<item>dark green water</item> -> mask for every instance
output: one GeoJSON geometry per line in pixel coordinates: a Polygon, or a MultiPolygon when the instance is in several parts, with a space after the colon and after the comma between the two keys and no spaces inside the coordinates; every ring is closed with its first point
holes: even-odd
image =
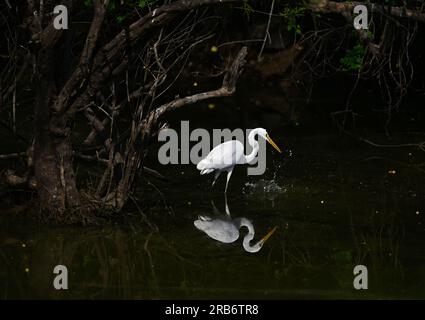
{"type": "Polygon", "coordinates": [[[224,215],[224,176],[212,190],[210,177],[200,176],[194,166],[168,166],[156,168],[171,178],[168,183],[152,180],[156,188],[148,185],[149,199],[157,201],[157,205],[147,213],[147,219],[135,211],[134,217],[119,223],[102,227],[52,227],[40,226],[6,210],[0,216],[0,298],[129,298],[133,299],[180,298],[385,298],[425,298],[425,174],[410,165],[419,162],[420,151],[408,150],[379,150],[342,141],[340,137],[291,137],[284,141],[276,139],[280,145],[287,145],[292,151],[292,156],[280,156],[269,151],[267,170],[263,177],[246,176],[246,169],[236,168],[229,187],[228,204],[233,218],[246,217],[254,223],[257,240],[275,225],[278,229],[259,252],[255,254],[245,252],[241,243],[247,229],[241,229],[241,237],[233,244],[219,243],[195,228],[193,223],[199,215],[214,215],[211,201],[224,215]],[[53,267],[59,264],[67,265],[69,273],[69,290],[58,291],[53,288],[53,267]],[[353,269],[358,263],[368,267],[369,290],[358,290],[353,289],[353,269]]]}

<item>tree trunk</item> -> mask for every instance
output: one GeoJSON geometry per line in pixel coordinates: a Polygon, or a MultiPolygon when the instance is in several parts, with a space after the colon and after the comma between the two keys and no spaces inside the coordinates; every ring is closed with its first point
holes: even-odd
{"type": "Polygon", "coordinates": [[[75,176],[72,165],[72,149],[68,139],[51,139],[46,131],[45,133],[37,136],[35,141],[34,155],[35,159],[34,166],[37,183],[37,188],[41,209],[47,211],[47,213],[57,215],[62,215],[68,210],[77,209],[79,205],[79,194],[77,189],[75,176]]]}
{"type": "Polygon", "coordinates": [[[73,156],[72,148],[70,140],[70,129],[68,124],[65,124],[60,121],[60,116],[54,114],[52,108],[55,98],[55,85],[57,82],[57,74],[54,68],[54,63],[55,49],[41,49],[38,54],[36,76],[36,88],[37,93],[35,111],[35,121],[34,168],[41,210],[54,218],[63,219],[66,211],[78,208],[79,204],[79,193],[76,186],[76,180],[72,164],[73,156]]]}

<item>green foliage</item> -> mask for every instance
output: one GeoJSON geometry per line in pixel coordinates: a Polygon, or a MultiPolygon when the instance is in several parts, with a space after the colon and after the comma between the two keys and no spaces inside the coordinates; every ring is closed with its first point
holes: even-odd
{"type": "Polygon", "coordinates": [[[303,7],[286,7],[280,14],[280,16],[282,16],[286,22],[288,31],[293,31],[297,34],[301,34],[302,32],[300,24],[298,22],[298,18],[302,17],[303,16],[306,9],[303,7]]]}
{"type": "Polygon", "coordinates": [[[153,2],[155,1],[153,0],[138,0],[138,4],[137,4],[139,8],[143,8],[152,3],[153,2]]]}
{"type": "MultiPolygon", "coordinates": [[[[136,0],[136,4],[135,5],[140,9],[142,9],[155,2],[155,0],[136,0]]],[[[128,13],[126,14],[118,15],[116,18],[117,22],[121,24],[128,16],[129,15],[128,13]]]]}
{"type": "Polygon", "coordinates": [[[357,44],[357,45],[347,52],[346,54],[340,61],[345,71],[358,71],[362,67],[364,55],[366,51],[366,50],[361,44],[357,44]]]}
{"type": "MultiPolygon", "coordinates": [[[[125,19],[129,16],[128,12],[130,8],[132,8],[136,7],[140,9],[142,9],[155,2],[157,0],[135,0],[131,3],[125,4],[124,6],[120,6],[120,0],[111,0],[108,7],[108,11],[114,11],[116,15],[115,19],[119,24],[123,23],[125,19]]],[[[84,4],[85,7],[89,7],[93,6],[93,0],[84,0],[83,4],[84,4]]]]}
{"type": "Polygon", "coordinates": [[[243,11],[244,16],[249,20],[252,13],[254,11],[252,6],[249,4],[248,0],[244,0],[242,5],[243,11]]]}
{"type": "Polygon", "coordinates": [[[116,18],[117,22],[120,23],[121,23],[125,20],[126,16],[124,15],[118,15],[116,18]]]}

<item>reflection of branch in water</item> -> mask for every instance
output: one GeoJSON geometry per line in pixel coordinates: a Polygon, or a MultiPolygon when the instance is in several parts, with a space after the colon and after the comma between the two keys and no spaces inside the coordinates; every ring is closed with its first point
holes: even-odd
{"type": "Polygon", "coordinates": [[[107,264],[106,256],[107,256],[105,247],[103,241],[102,242],[102,246],[100,245],[101,243],[96,241],[95,246],[96,254],[98,259],[100,263],[100,267],[99,274],[101,275],[102,279],[102,288],[103,294],[104,294],[108,284],[109,280],[109,269],[107,266],[108,262],[107,264]]]}
{"type": "MultiPolygon", "coordinates": [[[[174,283],[179,280],[185,281],[187,274],[199,274],[202,266],[189,260],[193,257],[199,258],[190,246],[186,246],[183,242],[164,239],[168,234],[162,234],[150,231],[145,224],[136,223],[124,227],[115,225],[86,229],[77,227],[58,230],[50,230],[34,234],[34,238],[27,239],[7,237],[7,232],[2,232],[7,225],[2,225],[0,243],[0,282],[5,285],[0,285],[0,297],[17,298],[60,298],[65,293],[52,289],[52,270],[55,265],[60,264],[67,266],[72,287],[69,296],[77,299],[86,298],[94,299],[99,298],[157,298],[165,295],[169,290],[164,284],[169,285],[171,280],[171,287],[181,291],[180,286],[175,287],[174,283]],[[171,269],[174,273],[171,279],[167,276],[171,269]],[[29,278],[24,271],[25,267],[29,268],[29,278]],[[20,249],[23,243],[27,244],[26,249],[20,249]],[[10,251],[7,247],[18,248],[10,251]],[[28,257],[24,262],[22,257],[28,257]]],[[[173,234],[170,239],[175,239],[173,234]]]]}
{"type": "Polygon", "coordinates": [[[133,196],[129,196],[129,200],[130,198],[136,207],[139,213],[142,217],[144,222],[146,222],[146,223],[152,231],[159,232],[159,230],[156,224],[152,223],[151,222],[143,211],[138,204],[138,203],[134,197],[133,196]]]}
{"type": "MultiPolygon", "coordinates": [[[[403,277],[403,267],[399,258],[400,254],[400,243],[405,233],[403,223],[397,219],[397,212],[402,210],[394,207],[392,211],[374,211],[371,215],[367,217],[367,229],[363,224],[353,220],[358,216],[351,216],[351,231],[356,254],[354,263],[359,264],[364,264],[368,262],[374,270],[380,270],[380,274],[388,268],[394,268],[403,277]]],[[[389,201],[385,198],[385,202],[389,201]]]]}
{"type": "Polygon", "coordinates": [[[150,269],[152,276],[153,281],[153,285],[157,294],[158,294],[159,290],[159,287],[155,270],[155,267],[150,251],[148,247],[150,239],[153,234],[153,232],[150,232],[146,239],[145,243],[144,244],[144,250],[147,254],[149,262],[150,269]]]}
{"type": "Polygon", "coordinates": [[[289,238],[281,243],[282,253],[282,265],[290,267],[295,266],[312,267],[312,259],[308,248],[301,248],[296,244],[297,242],[292,239],[290,240],[289,238]]]}
{"type": "Polygon", "coordinates": [[[192,265],[197,267],[201,267],[201,265],[181,256],[175,248],[171,245],[170,245],[168,241],[159,234],[158,233],[159,238],[170,251],[167,252],[169,253],[180,260],[182,262],[184,262],[192,265]]]}

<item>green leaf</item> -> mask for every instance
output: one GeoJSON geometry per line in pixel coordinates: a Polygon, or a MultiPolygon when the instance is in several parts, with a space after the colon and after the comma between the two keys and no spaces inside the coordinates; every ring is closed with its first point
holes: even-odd
{"type": "Polygon", "coordinates": [[[280,14],[281,17],[283,17],[287,25],[287,30],[289,31],[293,31],[297,34],[301,34],[302,32],[301,26],[298,22],[298,19],[304,15],[306,9],[303,7],[286,7],[280,14]]]}
{"type": "Polygon", "coordinates": [[[139,8],[143,8],[145,7],[154,1],[155,0],[139,0],[137,5],[138,5],[139,8]]]}
{"type": "Polygon", "coordinates": [[[340,61],[345,71],[359,71],[363,64],[363,58],[366,51],[366,50],[361,44],[357,44],[357,45],[347,52],[347,53],[340,61]]]}
{"type": "Polygon", "coordinates": [[[248,3],[248,0],[244,0],[243,3],[242,8],[243,6],[243,13],[245,17],[246,17],[249,22],[250,18],[250,17],[253,11],[254,11],[252,6],[248,3]]]}

